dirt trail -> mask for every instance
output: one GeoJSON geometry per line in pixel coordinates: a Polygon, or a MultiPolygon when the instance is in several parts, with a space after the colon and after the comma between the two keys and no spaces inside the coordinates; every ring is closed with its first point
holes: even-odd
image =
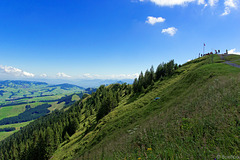
{"type": "Polygon", "coordinates": [[[230,65],[234,67],[240,68],[240,65],[232,63],[230,62],[232,61],[227,61],[223,63],[230,65]]]}
{"type": "MultiPolygon", "coordinates": [[[[231,61],[226,61],[223,63],[230,65],[234,67],[240,68],[240,65],[236,64],[231,61]]],[[[221,56],[220,54],[221,60],[225,60],[225,56],[226,57],[230,55],[225,55],[221,54],[221,56]]]]}

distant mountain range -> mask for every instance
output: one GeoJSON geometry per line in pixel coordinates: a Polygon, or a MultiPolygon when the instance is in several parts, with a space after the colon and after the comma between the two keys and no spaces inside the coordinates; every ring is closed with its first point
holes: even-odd
{"type": "Polygon", "coordinates": [[[75,87],[83,90],[86,88],[84,88],[76,85],[65,83],[64,84],[52,85],[48,87],[61,87],[59,88],[67,90],[75,87]]]}
{"type": "Polygon", "coordinates": [[[45,82],[28,81],[16,80],[15,80],[7,80],[3,81],[0,81],[0,85],[3,86],[1,85],[8,86],[16,86],[14,85],[24,86],[33,84],[36,85],[49,85],[45,82]]]}
{"type": "Polygon", "coordinates": [[[85,79],[71,80],[53,79],[38,79],[34,80],[32,79],[30,80],[4,80],[0,81],[0,90],[1,88],[1,84],[4,85],[9,85],[10,82],[17,85],[27,85],[31,84],[40,85],[48,85],[52,87],[54,86],[57,87],[57,86],[67,89],[65,88],[69,88],[78,87],[79,89],[92,88],[97,88],[101,85],[107,85],[117,83],[122,84],[124,83],[131,84],[133,83],[133,79],[122,79],[124,80],[109,79],[105,80],[101,79],[85,79]]]}
{"type": "Polygon", "coordinates": [[[131,84],[133,83],[133,79],[125,79],[119,80],[109,79],[105,80],[101,79],[93,79],[87,80],[88,79],[84,80],[75,80],[67,82],[68,83],[74,84],[80,86],[84,87],[85,88],[91,87],[92,88],[96,88],[100,86],[101,85],[106,85],[113,84],[117,83],[122,84],[124,83],[131,84]]]}

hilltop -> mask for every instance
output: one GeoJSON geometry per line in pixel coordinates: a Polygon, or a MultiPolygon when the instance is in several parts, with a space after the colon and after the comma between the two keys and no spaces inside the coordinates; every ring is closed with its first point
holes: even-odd
{"type": "Polygon", "coordinates": [[[140,74],[139,78],[134,81],[133,85],[121,84],[114,84],[106,86],[100,86],[95,92],[90,95],[84,95],[81,99],[66,110],[56,111],[31,123],[18,132],[0,143],[0,155],[2,155],[2,159],[72,159],[182,159],[213,159],[219,156],[236,156],[240,154],[240,131],[239,88],[239,78],[240,69],[224,63],[230,59],[233,63],[238,60],[240,56],[230,55],[225,59],[221,59],[220,55],[209,55],[191,61],[186,63],[181,66],[176,64],[172,61],[160,64],[157,68],[155,72],[153,68],[140,74]]]}

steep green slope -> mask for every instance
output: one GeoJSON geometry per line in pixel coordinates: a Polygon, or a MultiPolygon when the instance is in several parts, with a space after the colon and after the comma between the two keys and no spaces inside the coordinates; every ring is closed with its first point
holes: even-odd
{"type": "MultiPolygon", "coordinates": [[[[90,95],[84,95],[82,100],[75,104],[66,111],[57,111],[48,116],[39,119],[25,127],[19,132],[8,138],[0,144],[0,159],[43,159],[135,159],[212,159],[222,156],[238,156],[240,148],[240,127],[239,88],[240,90],[239,77],[240,69],[221,63],[222,61],[218,55],[213,55],[214,64],[211,55],[196,59],[185,64],[179,68],[168,63],[158,67],[155,77],[163,70],[165,76],[161,76],[153,81],[146,82],[146,80],[151,80],[151,70],[145,73],[144,77],[140,76],[138,80],[134,82],[133,86],[116,84],[107,86],[102,86],[94,93],[90,95]],[[156,97],[161,99],[155,100],[156,97]]],[[[234,59],[240,59],[237,55],[234,59]]]]}
{"type": "Polygon", "coordinates": [[[173,77],[160,81],[149,87],[135,99],[129,95],[123,98],[119,104],[115,109],[102,119],[86,134],[84,126],[87,122],[94,123],[94,116],[88,118],[80,122],[79,131],[74,134],[67,143],[62,144],[54,154],[51,159],[136,159],[140,158],[145,159],[210,159],[219,156],[235,156],[239,155],[240,137],[240,125],[239,121],[240,117],[239,98],[239,77],[240,69],[224,64],[217,62],[222,62],[218,56],[214,55],[214,63],[212,64],[210,56],[203,57],[187,63],[182,67],[178,69],[173,77]],[[155,97],[160,97],[160,100],[154,100],[155,97]]]}

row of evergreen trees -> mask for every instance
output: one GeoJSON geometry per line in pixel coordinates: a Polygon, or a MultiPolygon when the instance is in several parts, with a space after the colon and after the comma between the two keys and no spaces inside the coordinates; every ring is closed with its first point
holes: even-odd
{"type": "Polygon", "coordinates": [[[7,127],[5,128],[0,128],[0,132],[8,132],[16,130],[16,128],[14,127],[7,127]]]}
{"type": "Polygon", "coordinates": [[[145,74],[144,74],[141,72],[139,76],[139,78],[136,78],[133,83],[133,89],[134,93],[140,93],[149,86],[154,84],[155,81],[161,80],[167,77],[168,77],[172,76],[175,70],[179,67],[178,65],[174,63],[174,60],[172,60],[167,63],[163,63],[159,64],[155,73],[153,66],[149,69],[151,70],[146,70],[145,74]]]}
{"type": "MultiPolygon", "coordinates": [[[[104,117],[106,115],[112,110],[116,107],[117,107],[119,102],[120,102],[122,96],[123,97],[131,93],[131,87],[130,85],[126,85],[126,83],[122,84],[124,85],[116,84],[108,88],[106,86],[105,89],[106,91],[103,90],[102,93],[104,96],[102,98],[101,105],[97,106],[99,107],[96,117],[97,122],[98,121],[104,117]]],[[[104,88],[103,86],[102,88],[104,88]]]]}
{"type": "Polygon", "coordinates": [[[5,118],[1,120],[0,121],[0,125],[2,125],[18,123],[30,121],[36,119],[49,113],[50,111],[47,109],[52,106],[51,105],[46,103],[46,104],[39,105],[34,108],[32,108],[28,105],[25,106],[26,110],[22,113],[19,114],[19,115],[11,117],[5,118]]]}

